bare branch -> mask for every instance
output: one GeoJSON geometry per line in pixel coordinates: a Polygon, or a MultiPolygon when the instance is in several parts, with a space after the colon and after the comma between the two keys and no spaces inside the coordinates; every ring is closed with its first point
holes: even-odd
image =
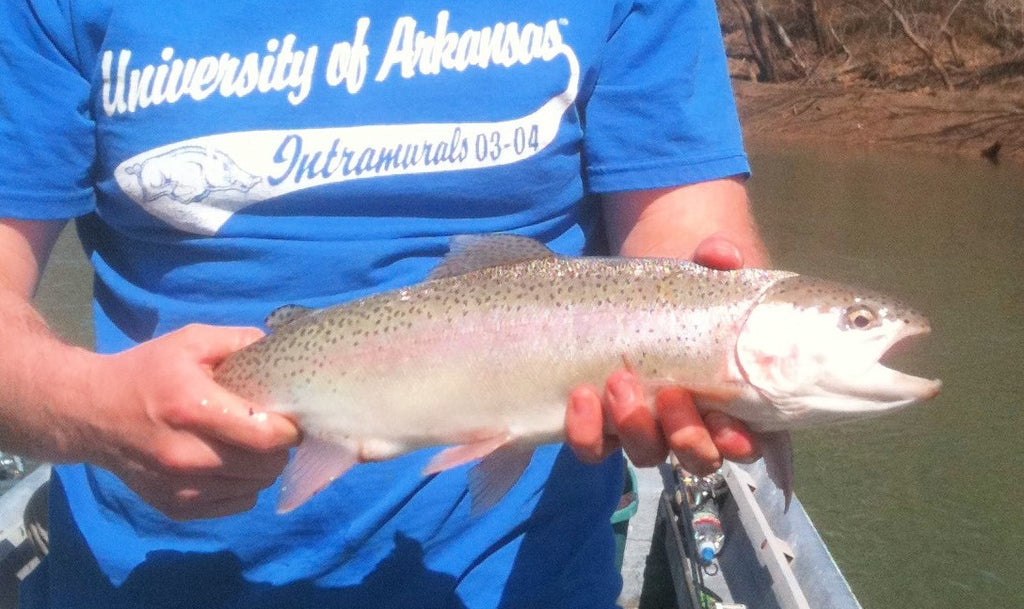
{"type": "Polygon", "coordinates": [[[890,12],[900,25],[905,35],[922,53],[940,76],[947,90],[954,91],[954,86],[948,73],[937,56],[927,44],[916,35],[905,16],[893,4],[891,0],[879,0],[890,12]]]}

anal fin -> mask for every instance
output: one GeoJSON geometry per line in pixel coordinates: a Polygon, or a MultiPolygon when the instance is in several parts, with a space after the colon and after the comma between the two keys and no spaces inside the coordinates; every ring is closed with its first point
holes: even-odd
{"type": "Polygon", "coordinates": [[[282,514],[297,508],[359,462],[359,447],[351,443],[337,443],[306,436],[282,474],[282,482],[277,505],[277,513],[282,514]]]}

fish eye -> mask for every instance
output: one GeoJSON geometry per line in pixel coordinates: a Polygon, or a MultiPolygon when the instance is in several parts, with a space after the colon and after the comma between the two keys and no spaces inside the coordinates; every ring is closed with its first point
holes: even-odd
{"type": "Polygon", "coordinates": [[[847,309],[843,316],[843,324],[845,329],[850,330],[865,330],[876,327],[879,321],[879,314],[871,308],[865,305],[857,304],[847,309]]]}
{"type": "Polygon", "coordinates": [[[868,329],[874,327],[878,324],[879,317],[875,310],[865,305],[859,304],[847,308],[843,317],[843,324],[846,329],[868,329]]]}

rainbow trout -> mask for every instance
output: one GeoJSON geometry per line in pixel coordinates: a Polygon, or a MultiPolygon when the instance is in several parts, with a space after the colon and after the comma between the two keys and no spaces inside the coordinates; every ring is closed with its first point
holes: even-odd
{"type": "Polygon", "coordinates": [[[777,270],[718,271],[675,259],[560,257],[535,240],[507,235],[454,237],[449,255],[425,282],[320,310],[284,307],[267,318],[271,334],[227,358],[214,372],[218,383],[244,397],[293,418],[303,431],[303,441],[285,471],[278,511],[292,510],[357,463],[389,459],[424,447],[449,446],[432,458],[425,475],[481,459],[469,474],[475,513],[498,501],[520,476],[537,445],[563,441],[565,409],[570,391],[581,383],[599,385],[626,361],[654,394],[659,386],[678,385],[689,389],[701,411],[718,410],[743,421],[759,435],[771,478],[785,491],[788,504],[792,486],[791,450],[787,430],[879,415],[938,394],[941,382],[907,375],[883,366],[878,360],[898,341],[930,332],[927,319],[898,302],[878,294],[777,270]]]}

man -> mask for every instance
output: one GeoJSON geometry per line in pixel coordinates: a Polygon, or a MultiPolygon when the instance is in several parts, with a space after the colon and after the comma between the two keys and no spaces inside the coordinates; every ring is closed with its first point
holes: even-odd
{"type": "Polygon", "coordinates": [[[18,0],[4,4],[0,125],[6,159],[0,191],[0,307],[0,448],[67,465],[56,468],[51,497],[51,555],[22,591],[25,606],[162,606],[271,607],[354,606],[612,606],[618,588],[607,521],[621,487],[620,443],[639,465],[657,464],[671,448],[694,471],[714,469],[723,457],[751,459],[757,452],[743,426],[715,414],[702,420],[682,390],[660,392],[657,421],[647,412],[639,382],[624,370],[611,375],[604,389],[581,387],[567,397],[566,432],[576,455],[557,446],[540,448],[522,480],[488,513],[473,518],[466,502],[465,467],[425,479],[418,475],[432,451],[356,468],[288,516],[273,514],[274,484],[301,432],[287,418],[266,412],[214,384],[210,371],[222,358],[261,336],[255,327],[272,308],[287,303],[321,306],[422,280],[454,233],[514,232],[542,239],[558,251],[577,254],[602,228],[612,249],[625,256],[678,256],[728,268],[765,262],[741,181],[746,171],[712,2],[482,5],[472,2],[342,6],[332,2],[186,4],[18,0]],[[97,354],[63,344],[51,335],[29,301],[53,242],[72,217],[94,268],[97,354]]]}

